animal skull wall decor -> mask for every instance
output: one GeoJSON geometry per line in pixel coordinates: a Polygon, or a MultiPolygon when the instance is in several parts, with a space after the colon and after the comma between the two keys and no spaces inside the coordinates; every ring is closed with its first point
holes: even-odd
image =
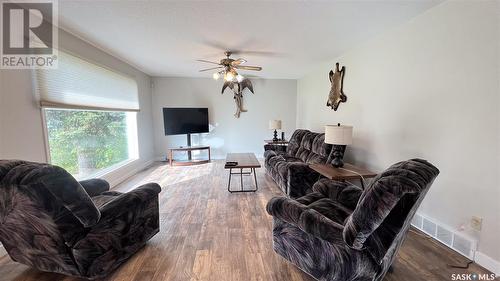
{"type": "Polygon", "coordinates": [[[221,93],[223,94],[226,89],[229,88],[233,91],[234,98],[236,105],[237,109],[235,114],[234,114],[236,118],[240,117],[241,112],[247,112],[247,110],[243,108],[243,91],[245,88],[249,88],[247,89],[254,94],[253,86],[250,80],[246,78],[241,81],[242,82],[224,81],[224,82],[221,93]]]}
{"type": "Polygon", "coordinates": [[[329,77],[331,84],[331,88],[328,99],[326,106],[331,107],[335,112],[337,110],[341,102],[347,102],[347,96],[343,92],[343,81],[345,73],[345,65],[339,70],[339,63],[336,63],[336,67],[335,74],[332,69],[329,73],[329,77]]]}

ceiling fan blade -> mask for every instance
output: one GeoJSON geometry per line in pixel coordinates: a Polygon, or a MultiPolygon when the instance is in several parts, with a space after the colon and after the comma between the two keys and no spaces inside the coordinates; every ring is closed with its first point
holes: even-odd
{"type": "Polygon", "coordinates": [[[218,67],[209,68],[200,70],[198,71],[201,72],[217,69],[221,69],[224,67],[220,66],[218,67]]]}
{"type": "Polygon", "coordinates": [[[235,66],[243,64],[247,62],[245,59],[240,58],[236,60],[235,60],[230,64],[233,66],[235,66]]]}
{"type": "Polygon", "coordinates": [[[199,62],[209,63],[214,64],[220,65],[220,63],[216,62],[209,61],[205,60],[196,60],[199,62]]]}
{"type": "Polygon", "coordinates": [[[246,78],[253,79],[251,80],[255,79],[259,79],[263,78],[257,75],[247,74],[245,74],[244,77],[246,78]]]}
{"type": "Polygon", "coordinates": [[[233,67],[236,67],[234,68],[246,70],[261,71],[262,69],[262,67],[252,66],[243,66],[237,65],[233,67]]]}

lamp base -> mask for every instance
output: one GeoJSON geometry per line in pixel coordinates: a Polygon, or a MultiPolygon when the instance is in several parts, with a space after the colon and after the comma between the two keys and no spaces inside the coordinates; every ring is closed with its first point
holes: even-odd
{"type": "Polygon", "coordinates": [[[333,145],[332,153],[333,155],[332,165],[337,168],[345,166],[344,165],[343,160],[345,149],[346,149],[346,145],[333,145]]]}
{"type": "Polygon", "coordinates": [[[274,130],[274,136],[273,141],[276,142],[280,139],[277,138],[278,133],[277,135],[277,130],[274,130]]]}

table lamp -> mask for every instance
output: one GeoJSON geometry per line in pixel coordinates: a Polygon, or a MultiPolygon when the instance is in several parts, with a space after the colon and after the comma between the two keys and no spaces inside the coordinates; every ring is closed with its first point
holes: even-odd
{"type": "Polygon", "coordinates": [[[281,128],[281,120],[270,120],[269,123],[269,129],[274,130],[274,136],[273,140],[274,142],[278,141],[277,134],[277,130],[280,130],[281,128]]]}
{"type": "Polygon", "coordinates": [[[353,126],[346,126],[338,124],[336,125],[325,125],[325,143],[332,144],[333,146],[332,152],[334,157],[331,164],[335,167],[343,167],[344,165],[343,161],[342,161],[347,144],[348,145],[352,143],[352,134],[353,126]]]}

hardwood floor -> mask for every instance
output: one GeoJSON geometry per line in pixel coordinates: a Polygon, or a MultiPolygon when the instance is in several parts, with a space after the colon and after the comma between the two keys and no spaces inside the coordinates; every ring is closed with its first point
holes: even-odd
{"type": "MultiPolygon", "coordinates": [[[[133,177],[115,189],[126,192],[143,183],[150,182],[158,182],[163,187],[160,195],[161,231],[147,245],[105,280],[170,280],[174,281],[195,280],[233,281],[272,280],[297,280],[312,281],[313,279],[285,261],[272,251],[271,217],[265,212],[265,207],[270,197],[283,195],[264,169],[257,169],[259,185],[259,191],[255,193],[245,193],[231,194],[227,191],[227,178],[228,170],[224,170],[222,160],[214,162],[197,166],[171,167],[164,164],[157,164],[133,177]]],[[[410,232],[394,265],[394,272],[385,277],[385,281],[442,280],[451,280],[451,274],[469,272],[486,273],[488,272],[473,263],[468,270],[449,268],[447,264],[466,265],[466,259],[419,233],[410,232]]],[[[0,280],[33,281],[75,280],[79,279],[51,273],[44,273],[12,261],[0,247],[0,280]]],[[[244,184],[253,185],[253,177],[245,176],[244,184]]],[[[233,188],[239,188],[239,180],[232,183],[233,188]]]]}

